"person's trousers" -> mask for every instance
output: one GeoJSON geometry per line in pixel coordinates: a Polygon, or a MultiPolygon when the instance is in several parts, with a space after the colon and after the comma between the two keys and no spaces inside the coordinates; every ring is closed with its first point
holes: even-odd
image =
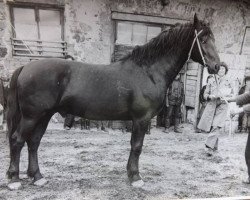
{"type": "Polygon", "coordinates": [[[243,126],[243,122],[244,112],[242,113],[240,113],[238,119],[238,129],[241,130],[242,130],[243,126]]]}
{"type": "Polygon", "coordinates": [[[168,109],[167,107],[166,119],[165,124],[165,128],[169,128],[170,127],[171,119],[175,118],[174,119],[174,125],[177,126],[178,126],[179,123],[181,118],[181,105],[169,105],[168,109]]]}

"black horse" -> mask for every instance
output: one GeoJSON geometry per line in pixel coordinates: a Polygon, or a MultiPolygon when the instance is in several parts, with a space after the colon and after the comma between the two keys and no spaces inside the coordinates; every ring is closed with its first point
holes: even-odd
{"type": "Polygon", "coordinates": [[[206,61],[209,73],[217,73],[218,69],[219,57],[214,44],[214,37],[209,25],[199,20],[195,14],[194,22],[176,26],[166,31],[164,31],[145,45],[135,47],[131,53],[119,61],[110,65],[96,65],[60,59],[46,59],[32,62],[23,67],[17,69],[12,76],[8,101],[8,109],[7,118],[10,149],[10,165],[7,174],[10,179],[9,187],[12,187],[14,182],[19,187],[21,184],[19,178],[19,169],[20,153],[26,141],[28,147],[29,161],[27,173],[30,177],[34,178],[34,184],[41,184],[45,183],[44,179],[39,170],[37,152],[39,145],[50,119],[54,113],[58,112],[62,114],[71,114],[93,120],[133,120],[133,127],[131,139],[131,150],[127,166],[127,172],[129,179],[133,185],[143,182],[140,176],[138,166],[140,153],[141,154],[144,136],[148,129],[151,118],[158,114],[164,104],[166,91],[187,60],[190,51],[191,59],[202,64],[206,61]],[[201,42],[199,51],[198,39],[201,42]],[[200,33],[197,39],[197,32],[200,33]],[[193,46],[193,41],[196,41],[193,46]]]}

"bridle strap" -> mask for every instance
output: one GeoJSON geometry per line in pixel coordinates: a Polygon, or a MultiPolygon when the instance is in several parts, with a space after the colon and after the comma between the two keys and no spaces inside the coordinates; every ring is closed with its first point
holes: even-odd
{"type": "MultiPolygon", "coordinates": [[[[197,42],[197,44],[202,60],[205,68],[206,66],[206,62],[203,54],[202,51],[200,43],[198,36],[204,31],[202,30],[200,30],[197,34],[197,30],[195,28],[195,36],[193,41],[189,52],[187,61],[186,62],[190,59],[191,55],[195,42],[197,42]]],[[[218,81],[216,75],[215,77],[215,73],[214,76],[217,88],[218,88],[218,81]]]]}
{"type": "MultiPolygon", "coordinates": [[[[206,66],[206,62],[203,54],[201,48],[200,42],[198,37],[197,30],[195,30],[195,33],[197,38],[196,42],[197,40],[197,43],[199,50],[201,56],[203,61],[204,66],[206,66]]],[[[201,30],[199,33],[200,33],[203,31],[201,30]]]]}
{"type": "Polygon", "coordinates": [[[197,34],[197,30],[195,28],[195,36],[191,46],[190,50],[188,54],[188,58],[186,62],[190,59],[191,55],[195,42],[197,42],[197,44],[200,54],[201,55],[204,66],[206,66],[206,62],[202,52],[200,42],[198,37],[203,31],[204,30],[200,30],[197,34]]]}

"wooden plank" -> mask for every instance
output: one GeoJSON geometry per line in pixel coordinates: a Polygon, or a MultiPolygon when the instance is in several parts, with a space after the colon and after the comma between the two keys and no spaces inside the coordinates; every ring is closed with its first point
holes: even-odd
{"type": "Polygon", "coordinates": [[[20,41],[20,42],[24,41],[25,43],[25,41],[30,42],[37,42],[44,43],[42,42],[49,43],[66,43],[66,41],[54,41],[40,40],[30,40],[24,39],[26,40],[22,40],[15,38],[10,38],[14,41],[20,41]]]}
{"type": "MultiPolygon", "coordinates": [[[[184,117],[183,121],[186,122],[187,122],[187,111],[185,101],[186,103],[186,95],[185,95],[184,96],[184,100],[183,103],[184,101],[183,105],[184,103],[183,109],[184,115],[183,113],[184,117]]],[[[187,63],[186,63],[183,68],[184,70],[184,79],[183,77],[184,81],[183,79],[184,87],[184,94],[185,94],[186,91],[186,84],[187,74],[185,73],[187,68],[187,63]]]]}
{"type": "Polygon", "coordinates": [[[31,54],[27,54],[15,53],[14,56],[21,56],[32,57],[36,57],[51,58],[56,58],[54,57],[59,58],[66,58],[63,56],[51,56],[41,55],[35,54],[37,55],[31,54]]]}
{"type": "Polygon", "coordinates": [[[186,85],[186,92],[187,90],[191,91],[195,91],[196,89],[196,85],[186,85]]]}
{"type": "Polygon", "coordinates": [[[198,121],[197,123],[198,114],[200,110],[200,97],[199,99],[200,92],[202,85],[202,79],[203,67],[201,66],[199,67],[198,68],[198,74],[196,88],[196,92],[195,97],[196,95],[195,102],[195,108],[194,106],[195,110],[195,128],[196,128],[198,121]]]}
{"type": "Polygon", "coordinates": [[[185,95],[189,97],[196,97],[196,91],[194,90],[186,90],[186,94],[185,95]]]}
{"type": "Polygon", "coordinates": [[[27,45],[29,47],[34,47],[49,48],[58,48],[61,49],[59,48],[63,49],[67,47],[65,46],[57,46],[59,47],[55,46],[44,45],[36,44],[38,45],[25,44],[17,43],[13,43],[14,46],[23,46],[27,45]]]}
{"type": "Polygon", "coordinates": [[[198,70],[199,66],[198,63],[191,62],[190,64],[189,62],[188,69],[189,70],[198,70]]]}
{"type": "Polygon", "coordinates": [[[147,23],[162,24],[173,25],[177,23],[183,23],[190,22],[190,20],[179,19],[163,17],[155,16],[143,15],[139,15],[131,13],[124,13],[113,11],[111,17],[115,20],[129,21],[142,22],[147,23]]]}
{"type": "Polygon", "coordinates": [[[191,97],[187,96],[185,99],[185,106],[188,106],[194,108],[195,106],[195,97],[191,97]]]}
{"type": "Polygon", "coordinates": [[[198,72],[198,70],[194,69],[190,69],[192,70],[187,70],[187,75],[197,76],[198,72]]]}
{"type": "Polygon", "coordinates": [[[35,50],[36,49],[32,49],[28,50],[30,49],[17,48],[13,48],[14,51],[24,51],[31,52],[29,51],[33,52],[31,51],[35,52],[33,51],[38,52],[44,52],[59,53],[67,53],[67,51],[53,51],[40,49],[39,51],[39,49],[35,50]]]}
{"type": "Polygon", "coordinates": [[[197,76],[192,76],[188,75],[187,78],[189,80],[193,80],[197,81],[197,76]]]}
{"type": "Polygon", "coordinates": [[[187,79],[186,82],[187,85],[196,86],[196,82],[198,81],[194,80],[187,79]]]}

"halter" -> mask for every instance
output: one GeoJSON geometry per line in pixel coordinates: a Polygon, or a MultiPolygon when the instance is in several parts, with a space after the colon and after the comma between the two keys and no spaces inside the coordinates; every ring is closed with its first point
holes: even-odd
{"type": "MultiPolygon", "coordinates": [[[[206,66],[206,62],[203,54],[201,48],[200,42],[198,37],[203,31],[204,30],[200,30],[197,34],[197,30],[195,28],[195,37],[192,43],[190,50],[188,54],[188,58],[186,62],[189,60],[194,46],[195,42],[197,42],[197,44],[202,60],[205,68],[206,66]]],[[[214,74],[214,77],[216,82],[217,88],[218,86],[218,81],[216,76],[214,74]]]]}
{"type": "Polygon", "coordinates": [[[194,46],[195,42],[197,42],[197,44],[200,54],[201,55],[204,66],[206,66],[206,62],[203,54],[201,48],[200,42],[198,37],[203,31],[204,30],[200,30],[197,34],[197,30],[195,28],[195,37],[193,41],[189,52],[187,61],[186,62],[189,60],[194,46]]]}

